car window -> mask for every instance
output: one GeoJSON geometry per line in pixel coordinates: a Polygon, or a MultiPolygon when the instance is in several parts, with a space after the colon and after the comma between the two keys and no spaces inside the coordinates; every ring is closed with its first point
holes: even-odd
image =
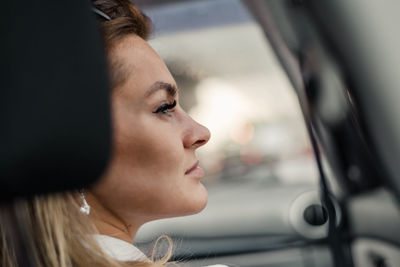
{"type": "MultiPolygon", "coordinates": [[[[264,239],[276,242],[272,237],[280,233],[288,234],[290,224],[285,204],[290,205],[294,195],[299,194],[299,188],[316,188],[318,179],[318,175],[313,155],[296,95],[261,29],[251,16],[242,2],[229,0],[205,0],[201,1],[186,1],[144,6],[144,12],[153,20],[154,28],[150,43],[167,64],[179,87],[181,105],[192,117],[210,129],[211,139],[208,144],[199,150],[198,155],[200,163],[206,174],[203,181],[209,191],[209,202],[207,208],[200,214],[183,218],[163,220],[146,224],[139,232],[135,240],[140,244],[145,244],[160,234],[165,233],[176,238],[178,247],[189,240],[226,235],[231,236],[266,234],[264,239]]],[[[192,242],[192,247],[184,249],[196,254],[201,248],[192,242]]]]}

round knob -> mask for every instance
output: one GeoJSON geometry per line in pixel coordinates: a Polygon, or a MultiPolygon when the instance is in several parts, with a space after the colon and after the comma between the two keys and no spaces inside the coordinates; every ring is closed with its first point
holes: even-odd
{"type": "Polygon", "coordinates": [[[326,209],[321,205],[317,204],[314,204],[309,206],[304,210],[304,214],[303,214],[305,221],[311,225],[315,226],[319,226],[324,224],[327,222],[328,218],[328,214],[326,209]]]}

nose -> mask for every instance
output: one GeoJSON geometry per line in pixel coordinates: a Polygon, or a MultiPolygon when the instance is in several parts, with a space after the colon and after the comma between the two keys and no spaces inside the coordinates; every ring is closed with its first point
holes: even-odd
{"type": "Polygon", "coordinates": [[[197,148],[202,146],[208,142],[210,138],[210,131],[204,126],[200,124],[188,116],[188,126],[184,134],[183,140],[183,144],[185,148],[190,148],[197,149],[197,148]]]}

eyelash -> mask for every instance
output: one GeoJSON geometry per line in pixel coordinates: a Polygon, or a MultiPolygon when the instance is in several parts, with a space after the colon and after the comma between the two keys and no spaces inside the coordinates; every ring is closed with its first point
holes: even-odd
{"type": "Polygon", "coordinates": [[[175,107],[177,103],[176,104],[176,100],[173,100],[175,101],[171,104],[164,104],[158,107],[157,110],[152,113],[156,113],[155,114],[161,113],[165,115],[169,115],[167,114],[175,107]]]}

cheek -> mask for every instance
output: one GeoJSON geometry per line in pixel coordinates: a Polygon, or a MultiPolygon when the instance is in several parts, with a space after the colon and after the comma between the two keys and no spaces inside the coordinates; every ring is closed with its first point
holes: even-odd
{"type": "Polygon", "coordinates": [[[164,191],[171,191],[174,186],[178,186],[184,175],[185,167],[185,153],[182,141],[179,137],[178,132],[172,126],[160,121],[154,120],[150,118],[130,120],[121,120],[121,116],[118,124],[117,122],[114,131],[114,145],[113,164],[114,173],[119,173],[119,183],[123,184],[127,187],[121,189],[125,191],[130,191],[129,187],[134,188],[140,188],[140,192],[136,189],[135,195],[140,194],[144,199],[147,195],[152,198],[157,192],[160,198],[164,191]]]}
{"type": "MultiPolygon", "coordinates": [[[[167,123],[160,120],[152,114],[147,114],[140,110],[124,108],[123,104],[115,104],[113,130],[114,156],[121,161],[125,161],[138,167],[150,166],[150,167],[167,165],[168,161],[174,160],[174,156],[179,157],[182,144],[177,132],[172,126],[167,123]]],[[[157,171],[157,168],[152,168],[152,170],[157,171]]]]}
{"type": "Polygon", "coordinates": [[[120,129],[123,131],[116,131],[115,136],[115,142],[114,155],[121,165],[128,167],[139,176],[150,174],[156,177],[165,175],[166,173],[170,173],[183,171],[184,157],[184,150],[182,142],[174,132],[168,129],[162,129],[155,127],[149,129],[148,127],[141,125],[133,125],[127,129],[120,129]]]}
{"type": "Polygon", "coordinates": [[[184,186],[183,180],[184,176],[183,157],[183,153],[177,149],[172,150],[166,145],[172,143],[165,141],[160,142],[160,138],[153,138],[149,135],[145,135],[132,138],[120,139],[120,142],[115,146],[113,157],[108,170],[101,184],[97,188],[97,192],[103,199],[111,209],[125,217],[132,213],[148,214],[160,214],[169,209],[168,204],[170,200],[174,198],[177,191],[181,191],[181,186],[184,186]],[[135,139],[135,143],[130,141],[135,139]]]}

